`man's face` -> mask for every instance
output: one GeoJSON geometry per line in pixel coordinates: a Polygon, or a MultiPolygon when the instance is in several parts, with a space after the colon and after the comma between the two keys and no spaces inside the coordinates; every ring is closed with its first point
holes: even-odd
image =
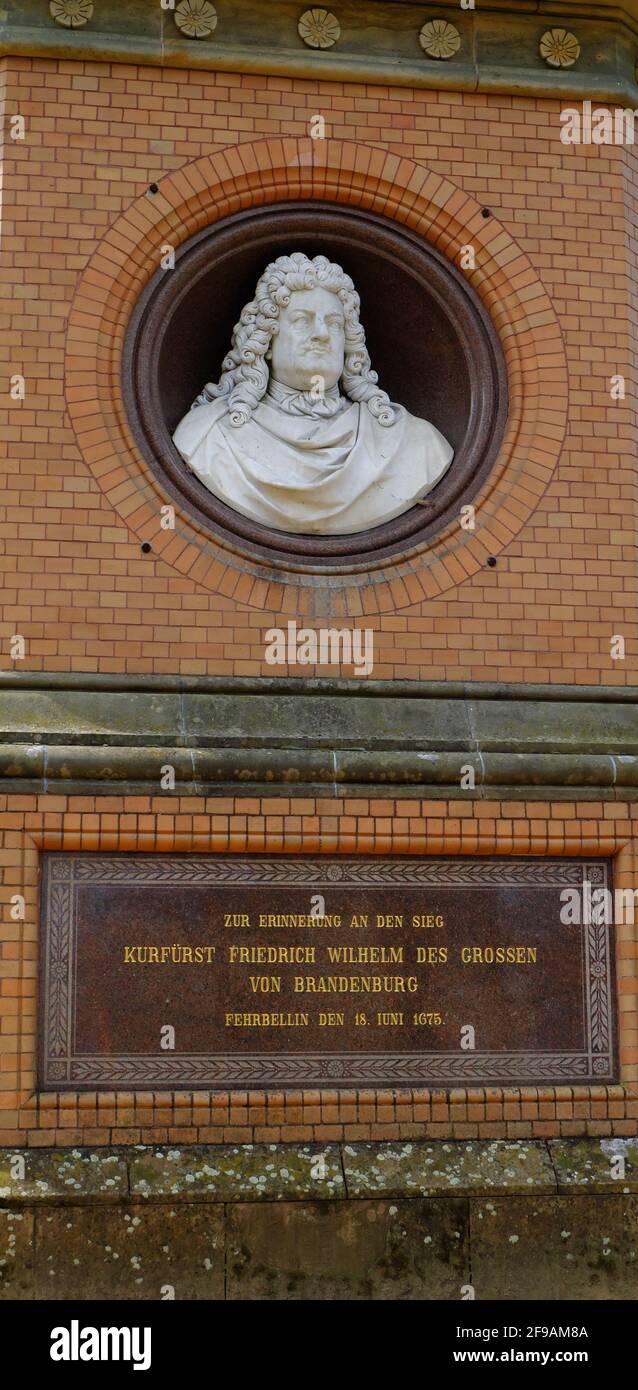
{"type": "Polygon", "coordinates": [[[343,372],[345,343],[345,317],[343,307],[337,295],[322,288],[292,292],[288,305],[280,313],[278,331],[272,341],[271,369],[273,377],[284,385],[298,390],[309,391],[317,388],[317,378],[321,379],[325,390],[331,389],[339,380],[343,372]]]}

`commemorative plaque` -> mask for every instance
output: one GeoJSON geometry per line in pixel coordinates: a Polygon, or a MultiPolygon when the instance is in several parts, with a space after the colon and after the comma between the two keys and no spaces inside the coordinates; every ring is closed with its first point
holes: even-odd
{"type": "Polygon", "coordinates": [[[400,859],[54,854],[44,854],[41,907],[40,1084],[45,1090],[184,1088],[531,1085],[606,1082],[615,1078],[612,928],[591,902],[610,888],[607,861],[558,860],[400,859]]]}

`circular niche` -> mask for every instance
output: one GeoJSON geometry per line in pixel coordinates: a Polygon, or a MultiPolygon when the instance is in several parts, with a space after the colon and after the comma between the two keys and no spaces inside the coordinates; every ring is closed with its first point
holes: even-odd
{"type": "Polygon", "coordinates": [[[132,430],[145,458],[168,493],[228,546],[284,565],[317,571],[382,562],[421,545],[443,529],[477,493],[495,459],[503,434],[507,411],[506,371],[498,338],[482,303],[455,266],[414,233],[382,217],[330,203],[282,203],[226,218],[192,237],[176,252],[173,270],[158,270],[139,300],[128,327],[124,352],[124,396],[132,430]],[[371,359],[382,389],[413,414],[431,421],[451,443],[456,455],[448,471],[426,499],[394,520],[355,534],[324,537],[285,533],[249,520],[216,498],[186,466],[170,436],[207,381],[217,381],[242,307],[253,298],[256,282],[270,260],[297,250],[337,261],[352,278],[361,300],[361,318],[371,359]]]}

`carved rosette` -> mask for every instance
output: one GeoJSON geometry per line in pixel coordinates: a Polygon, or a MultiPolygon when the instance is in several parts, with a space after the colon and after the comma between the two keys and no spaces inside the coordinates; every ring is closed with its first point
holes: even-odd
{"type": "Polygon", "coordinates": [[[200,39],[210,37],[217,27],[218,20],[216,8],[207,0],[181,0],[174,12],[175,25],[188,38],[200,39]]]}
{"type": "Polygon", "coordinates": [[[93,17],[94,7],[92,0],[51,0],[49,7],[51,16],[55,23],[68,28],[78,28],[83,26],[93,17]]]}
{"type": "Polygon", "coordinates": [[[435,19],[424,24],[419,37],[421,46],[428,57],[438,60],[449,60],[458,52],[461,41],[460,33],[454,25],[445,20],[435,19]]]}
{"type": "Polygon", "coordinates": [[[298,25],[298,32],[303,41],[307,46],[318,49],[328,49],[334,47],[340,38],[341,30],[339,22],[334,14],[322,8],[314,8],[305,12],[300,19],[298,25]]]}
{"type": "Polygon", "coordinates": [[[545,32],[540,40],[539,49],[540,54],[549,66],[564,68],[572,66],[577,60],[580,55],[580,45],[575,35],[564,29],[556,28],[545,32]]]}

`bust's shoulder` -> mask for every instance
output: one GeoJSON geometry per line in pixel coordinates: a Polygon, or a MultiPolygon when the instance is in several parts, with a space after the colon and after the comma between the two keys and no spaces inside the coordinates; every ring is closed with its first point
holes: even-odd
{"type": "Polygon", "coordinates": [[[207,434],[228,415],[228,400],[223,396],[212,402],[195,406],[182,418],[173,435],[173,440],[179,450],[183,451],[196,449],[207,434]]]}
{"type": "Polygon", "coordinates": [[[400,460],[400,466],[403,478],[413,474],[420,477],[424,470],[428,477],[440,476],[450,464],[454,455],[453,447],[435,425],[426,419],[413,415],[403,406],[395,405],[395,421],[390,425],[384,425],[378,420],[374,420],[372,439],[373,447],[381,458],[393,457],[400,460]]]}
{"type": "Polygon", "coordinates": [[[403,407],[399,407],[402,413],[404,427],[409,438],[414,442],[419,442],[443,457],[451,459],[454,450],[445,437],[433,423],[421,417],[413,415],[403,407]]]}

